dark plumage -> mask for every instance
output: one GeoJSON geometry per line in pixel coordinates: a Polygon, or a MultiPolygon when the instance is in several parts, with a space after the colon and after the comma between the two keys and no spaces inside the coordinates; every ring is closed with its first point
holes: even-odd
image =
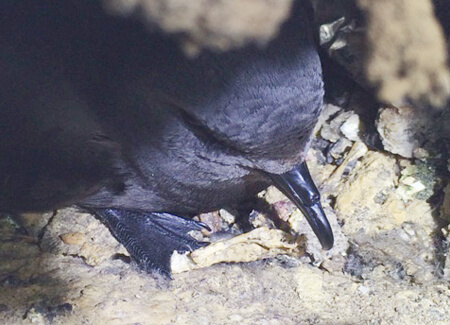
{"type": "Polygon", "coordinates": [[[0,210],[8,212],[43,211],[76,204],[93,212],[105,222],[143,268],[169,273],[169,257],[173,250],[188,250],[201,246],[186,233],[202,227],[201,223],[182,218],[244,200],[271,184],[275,184],[303,210],[325,248],[333,246],[333,236],[320,205],[319,195],[303,162],[312,131],[321,109],[323,93],[320,62],[312,41],[304,8],[294,12],[294,17],[283,29],[278,38],[262,49],[253,46],[222,54],[205,52],[195,59],[187,59],[170,40],[147,33],[142,26],[131,21],[104,16],[99,9],[81,1],[48,2],[42,3],[1,4],[0,29],[4,37],[0,42],[0,210]]]}

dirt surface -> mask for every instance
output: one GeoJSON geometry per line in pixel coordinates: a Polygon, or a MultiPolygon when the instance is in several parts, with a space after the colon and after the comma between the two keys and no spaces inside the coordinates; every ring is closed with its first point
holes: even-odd
{"type": "MultiPolygon", "coordinates": [[[[185,272],[174,265],[173,281],[142,273],[130,264],[126,252],[99,221],[90,215],[71,208],[43,215],[25,215],[21,219],[1,218],[0,324],[306,324],[447,324],[450,317],[449,265],[447,255],[449,235],[448,222],[448,192],[439,218],[436,205],[426,203],[439,179],[426,160],[418,161],[368,149],[363,142],[346,138],[341,132],[353,135],[345,121],[354,120],[341,108],[328,104],[322,117],[322,125],[317,128],[317,137],[308,155],[308,163],[315,179],[321,185],[324,203],[335,232],[336,246],[329,252],[322,252],[300,212],[293,208],[279,192],[272,188],[260,194],[300,236],[297,245],[289,240],[289,234],[279,237],[268,236],[265,228],[274,230],[274,223],[262,212],[250,218],[259,235],[247,236],[238,249],[229,243],[236,243],[236,238],[220,236],[216,255],[223,254],[228,262],[185,272]],[[243,263],[250,256],[254,257],[255,262],[243,263]],[[321,149],[324,141],[328,143],[328,150],[321,149]]],[[[236,217],[221,211],[213,216],[200,216],[218,231],[228,225],[235,228],[236,217]]]]}

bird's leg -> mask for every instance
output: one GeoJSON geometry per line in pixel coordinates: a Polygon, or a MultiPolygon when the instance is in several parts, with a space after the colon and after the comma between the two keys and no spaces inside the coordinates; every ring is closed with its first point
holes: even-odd
{"type": "Polygon", "coordinates": [[[320,203],[320,194],[313,181],[305,162],[303,162],[290,171],[281,175],[269,174],[275,186],[282,192],[302,211],[314,232],[318,238],[323,248],[328,250],[333,247],[334,241],[333,232],[320,203]]]}
{"type": "Polygon", "coordinates": [[[184,252],[193,250],[207,245],[207,243],[199,242],[189,235],[188,232],[194,230],[200,230],[209,227],[204,223],[172,215],[168,213],[164,213],[154,212],[146,213],[117,209],[89,209],[94,213],[102,220],[106,223],[112,233],[116,238],[128,251],[133,260],[136,261],[140,268],[150,273],[155,271],[169,277],[171,272],[170,263],[170,259],[173,251],[184,252]]]}

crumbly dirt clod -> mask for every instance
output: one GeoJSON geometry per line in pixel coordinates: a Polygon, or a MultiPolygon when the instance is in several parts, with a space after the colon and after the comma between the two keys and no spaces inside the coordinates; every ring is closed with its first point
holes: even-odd
{"type": "Polygon", "coordinates": [[[408,97],[415,100],[425,100],[435,105],[444,105],[450,93],[450,77],[447,65],[447,48],[441,27],[434,16],[432,2],[427,0],[413,1],[403,0],[397,1],[383,0],[379,1],[360,0],[356,1],[364,13],[367,21],[366,66],[367,79],[378,88],[378,95],[382,100],[398,104],[408,97]]]}

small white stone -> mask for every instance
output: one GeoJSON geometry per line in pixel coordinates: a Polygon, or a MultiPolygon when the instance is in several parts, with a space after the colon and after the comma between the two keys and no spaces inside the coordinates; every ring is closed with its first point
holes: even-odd
{"type": "Polygon", "coordinates": [[[365,286],[362,286],[362,285],[358,287],[358,291],[363,294],[368,294],[370,292],[370,288],[365,286]]]}
{"type": "Polygon", "coordinates": [[[224,221],[228,224],[231,224],[235,222],[235,216],[226,210],[224,209],[220,209],[219,212],[219,214],[224,221]]]}
{"type": "Polygon", "coordinates": [[[358,115],[356,114],[351,114],[353,115],[349,116],[347,120],[341,125],[340,130],[344,136],[348,139],[352,141],[360,141],[360,138],[358,134],[360,130],[360,120],[358,115]]]}

